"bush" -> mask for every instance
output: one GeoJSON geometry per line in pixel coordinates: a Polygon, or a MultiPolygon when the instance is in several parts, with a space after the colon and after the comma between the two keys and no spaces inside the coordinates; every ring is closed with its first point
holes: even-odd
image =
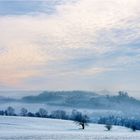
{"type": "Polygon", "coordinates": [[[27,116],[31,117],[35,117],[35,114],[31,112],[28,112],[27,116]]]}
{"type": "Polygon", "coordinates": [[[105,125],[106,128],[109,132],[112,128],[112,125],[106,124],[108,125],[105,125]]]}
{"type": "Polygon", "coordinates": [[[6,113],[2,110],[0,110],[0,115],[4,115],[6,113]]]}
{"type": "Polygon", "coordinates": [[[134,125],[130,126],[130,127],[132,131],[136,131],[136,129],[137,129],[135,125],[134,125]]]}

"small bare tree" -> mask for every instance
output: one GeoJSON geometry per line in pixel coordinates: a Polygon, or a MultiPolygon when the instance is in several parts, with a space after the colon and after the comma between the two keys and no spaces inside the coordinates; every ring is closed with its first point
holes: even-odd
{"type": "Polygon", "coordinates": [[[108,131],[110,131],[112,129],[112,125],[108,124],[105,125],[105,126],[108,131]]]}
{"type": "Polygon", "coordinates": [[[73,119],[76,124],[82,127],[82,129],[85,129],[85,126],[88,126],[89,118],[87,115],[83,114],[82,113],[77,111],[75,114],[75,116],[73,116],[73,119]]]}
{"type": "Polygon", "coordinates": [[[40,117],[47,117],[48,112],[43,108],[40,108],[38,112],[40,117]]]}
{"type": "Polygon", "coordinates": [[[27,116],[28,112],[29,111],[25,108],[21,108],[20,113],[21,116],[27,116]]]}
{"type": "Polygon", "coordinates": [[[5,113],[7,116],[11,116],[15,115],[15,109],[13,107],[9,106],[9,108],[8,106],[5,112],[5,113]]]}

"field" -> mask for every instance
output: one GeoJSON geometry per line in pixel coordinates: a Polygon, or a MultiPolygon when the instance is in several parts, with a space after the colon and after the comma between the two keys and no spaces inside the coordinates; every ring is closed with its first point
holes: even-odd
{"type": "Polygon", "coordinates": [[[117,126],[113,126],[112,130],[110,131],[106,131],[106,129],[103,125],[93,124],[89,124],[89,126],[84,130],[80,129],[78,125],[77,127],[72,121],[67,121],[54,119],[38,118],[20,117],[16,117],[8,116],[10,117],[4,116],[0,116],[0,140],[140,140],[140,131],[132,132],[131,130],[124,127],[117,126]]]}

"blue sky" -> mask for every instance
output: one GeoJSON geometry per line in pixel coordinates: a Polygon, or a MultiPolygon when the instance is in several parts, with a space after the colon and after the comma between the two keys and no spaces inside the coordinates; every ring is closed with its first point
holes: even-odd
{"type": "Polygon", "coordinates": [[[51,90],[100,90],[105,89],[114,91],[123,90],[140,90],[139,83],[140,85],[140,8],[139,10],[140,0],[107,0],[69,0],[71,1],[63,0],[33,0],[29,1],[25,0],[10,0],[4,1],[0,1],[0,61],[0,90],[15,89],[21,89],[38,90],[42,89],[51,90]]]}
{"type": "Polygon", "coordinates": [[[55,6],[58,5],[59,5],[64,1],[60,0],[33,0],[27,1],[29,0],[1,0],[0,3],[0,14],[3,15],[17,15],[34,14],[40,12],[44,12],[48,14],[51,14],[55,12],[55,6]]]}

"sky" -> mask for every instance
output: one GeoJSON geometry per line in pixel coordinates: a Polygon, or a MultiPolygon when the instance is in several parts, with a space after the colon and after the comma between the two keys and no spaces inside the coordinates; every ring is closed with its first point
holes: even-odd
{"type": "Polygon", "coordinates": [[[17,90],[21,89],[30,90],[98,90],[104,89],[111,90],[133,90],[140,91],[140,7],[140,0],[29,0],[0,0],[0,90],[17,90]]]}

